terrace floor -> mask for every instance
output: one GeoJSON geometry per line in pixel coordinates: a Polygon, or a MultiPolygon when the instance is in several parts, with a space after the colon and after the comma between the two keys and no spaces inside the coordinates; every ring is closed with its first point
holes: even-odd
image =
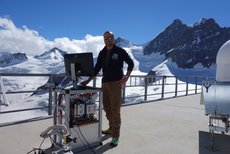
{"type": "MultiPolygon", "coordinates": [[[[103,146],[94,147],[90,150],[81,151],[76,153],[83,154],[89,154],[93,153],[102,154],[102,153],[109,154],[225,154],[230,153],[230,139],[229,135],[215,134],[214,141],[214,151],[211,150],[211,135],[208,128],[208,117],[205,116],[204,105],[200,105],[200,94],[193,95],[163,100],[140,104],[122,107],[122,124],[120,142],[118,146],[114,148],[110,147],[109,143],[111,139],[108,135],[102,137],[103,146]]],[[[52,119],[45,119],[47,120],[42,120],[0,127],[0,134],[1,138],[0,143],[0,153],[5,154],[24,154],[30,152],[34,147],[38,148],[42,140],[40,133],[48,127],[52,125],[52,119]]],[[[103,112],[102,125],[103,130],[107,127],[107,123],[103,112]]],[[[46,148],[50,146],[50,141],[46,139],[41,148],[46,148]]]]}

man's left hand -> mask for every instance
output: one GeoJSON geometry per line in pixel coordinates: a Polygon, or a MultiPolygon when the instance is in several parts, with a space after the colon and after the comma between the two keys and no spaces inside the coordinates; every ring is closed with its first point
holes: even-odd
{"type": "Polygon", "coordinates": [[[126,75],[124,75],[122,79],[119,81],[119,85],[122,87],[125,85],[128,79],[128,76],[126,75]]]}

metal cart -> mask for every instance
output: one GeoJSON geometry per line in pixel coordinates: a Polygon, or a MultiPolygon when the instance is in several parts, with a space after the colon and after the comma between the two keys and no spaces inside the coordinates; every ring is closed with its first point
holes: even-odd
{"type": "MultiPolygon", "coordinates": [[[[77,142],[71,142],[70,145],[73,151],[79,151],[87,149],[92,147],[97,146],[102,144],[102,137],[101,133],[102,125],[102,90],[99,88],[88,87],[84,87],[78,86],[78,87],[67,89],[54,89],[54,100],[55,104],[54,115],[54,125],[64,125],[70,133],[71,137],[77,142]]],[[[65,141],[61,138],[56,135],[54,139],[55,144],[62,145],[65,141]]]]}

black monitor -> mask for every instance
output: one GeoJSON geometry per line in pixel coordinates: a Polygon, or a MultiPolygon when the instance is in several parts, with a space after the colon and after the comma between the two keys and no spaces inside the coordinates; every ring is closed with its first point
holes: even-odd
{"type": "Polygon", "coordinates": [[[75,53],[73,54],[65,54],[64,57],[64,61],[66,74],[67,76],[71,76],[73,81],[76,82],[77,82],[79,76],[94,76],[94,71],[93,54],[91,53],[75,53]]]}

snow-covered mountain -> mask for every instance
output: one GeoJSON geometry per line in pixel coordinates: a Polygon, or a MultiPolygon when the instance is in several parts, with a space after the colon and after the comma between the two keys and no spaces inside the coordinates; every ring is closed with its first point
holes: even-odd
{"type": "Polygon", "coordinates": [[[55,47],[55,48],[50,49],[52,50],[46,51],[40,55],[35,56],[34,58],[39,59],[45,59],[43,60],[48,59],[61,59],[62,60],[63,59],[63,55],[68,53],[66,52],[61,50],[55,47]]]}
{"type": "MultiPolygon", "coordinates": [[[[187,69],[202,68],[200,67],[206,68],[210,68],[212,69],[216,62],[216,56],[218,51],[223,44],[230,39],[230,27],[220,27],[213,18],[209,19],[202,19],[198,22],[192,25],[183,24],[181,20],[177,19],[172,22],[169,26],[152,40],[148,44],[144,49],[144,54],[148,55],[152,53],[159,53],[164,56],[172,62],[176,64],[178,68],[187,69]]],[[[211,75],[207,73],[206,75],[211,75]]]]}
{"type": "MultiPolygon", "coordinates": [[[[151,71],[158,76],[173,76],[171,75],[180,76],[215,76],[215,72],[216,67],[215,63],[209,63],[208,68],[203,66],[204,64],[198,62],[191,67],[187,68],[180,67],[175,59],[178,56],[172,56],[181,48],[168,47],[165,41],[160,41],[156,42],[157,38],[142,45],[136,45],[125,39],[119,37],[116,41],[116,45],[120,46],[126,50],[134,61],[134,69],[131,75],[146,75],[151,71]],[[163,45],[168,48],[164,50],[153,51],[151,47],[163,48],[163,45]],[[162,51],[164,52],[157,52],[162,51]]],[[[65,73],[64,60],[63,55],[69,52],[68,51],[64,51],[58,48],[52,48],[52,49],[45,51],[41,54],[34,57],[23,53],[19,53],[11,54],[0,51],[0,73],[39,73],[44,74],[48,73],[55,74],[65,73]]],[[[48,93],[34,93],[24,94],[14,94],[14,97],[9,97],[9,106],[0,108],[3,111],[45,106],[48,104],[48,93]]],[[[43,77],[3,77],[3,81],[5,86],[6,91],[14,91],[33,90],[47,88],[44,86],[50,78],[41,76],[43,77]]],[[[90,39],[86,39],[84,43],[80,41],[79,46],[77,46],[76,51],[82,52],[84,51],[93,52],[94,62],[95,62],[99,52],[104,45],[103,40],[97,38],[95,43],[91,35],[90,39]]],[[[1,115],[0,122],[4,122],[24,119],[48,114],[46,110],[42,110],[40,111],[33,111],[22,113],[11,114],[10,116],[1,115]]],[[[135,95],[144,91],[144,87],[138,87],[134,90],[130,89],[126,89],[126,93],[129,97],[135,95]]],[[[171,34],[170,28],[166,28],[167,33],[162,32],[159,36],[169,36],[164,34],[171,34]]],[[[196,33],[197,43],[201,42],[198,35],[203,33],[197,30],[196,33]]],[[[159,93],[161,92],[161,86],[150,90],[159,93]]],[[[178,20],[177,22],[170,26],[176,29],[175,24],[183,27],[178,20]]],[[[191,63],[194,59],[187,59],[184,63],[191,63]]],[[[132,100],[132,102],[141,101],[139,97],[137,100],[132,100]]],[[[69,48],[72,54],[74,48],[69,48]]],[[[207,37],[212,39],[215,35],[211,35],[212,37],[207,37]]],[[[213,55],[211,51],[209,58],[213,55]]],[[[57,83],[63,81],[58,79],[57,83]]],[[[188,52],[186,50],[182,55],[188,52]]],[[[179,88],[186,89],[183,86],[179,88]]],[[[178,39],[174,41],[178,43],[178,39]]],[[[208,52],[206,52],[206,58],[207,56],[208,52]]],[[[198,23],[194,27],[200,24],[198,23]]],[[[127,66],[125,65],[125,71],[127,66]]],[[[175,80],[169,82],[175,82],[175,80]]],[[[183,47],[182,43],[180,46],[183,47]]]]}
{"type": "Polygon", "coordinates": [[[134,46],[129,40],[124,39],[120,37],[118,37],[115,41],[115,43],[116,45],[121,47],[124,48],[126,47],[127,48],[134,46]]]}
{"type": "MultiPolygon", "coordinates": [[[[3,73],[50,73],[54,74],[65,73],[64,62],[63,55],[67,53],[57,48],[53,48],[53,49],[46,51],[40,55],[34,57],[23,54],[25,58],[20,60],[16,59],[12,59],[9,65],[0,66],[0,72],[3,73]]],[[[152,53],[148,55],[144,55],[143,51],[145,46],[136,46],[124,39],[119,39],[119,43],[129,54],[134,61],[134,69],[131,75],[146,75],[150,70],[154,71],[156,75],[186,75],[184,74],[178,74],[180,73],[184,73],[184,69],[180,72],[182,68],[178,68],[176,64],[170,59],[165,59],[165,56],[159,53],[152,53]]],[[[28,94],[17,94],[9,98],[10,107],[1,107],[3,111],[19,109],[34,107],[39,107],[44,106],[48,104],[48,99],[47,101],[48,93],[38,93],[41,95],[32,95],[32,93],[28,94]]],[[[3,80],[5,87],[6,91],[10,91],[35,90],[39,88],[43,88],[42,85],[45,85],[49,79],[48,77],[25,77],[13,77],[5,78],[4,76],[3,80]]],[[[19,113],[11,115],[10,121],[19,120],[36,116],[47,115],[47,111],[44,110],[40,111],[31,111],[27,113],[19,113]]],[[[126,90],[127,95],[131,96],[144,91],[144,87],[139,87],[134,90],[126,90]]],[[[0,117],[0,122],[5,122],[9,121],[8,117],[4,115],[0,117]]],[[[97,57],[98,51],[96,48],[94,54],[94,59],[97,57]]],[[[152,90],[160,93],[161,87],[152,90]]],[[[192,74],[194,69],[189,69],[188,72],[192,74]]],[[[137,100],[132,100],[132,102],[141,101],[139,97],[137,100]]],[[[4,59],[4,55],[0,54],[0,59],[4,59]]],[[[196,67],[199,69],[199,66],[196,67]]]]}
{"type": "MultiPolygon", "coordinates": [[[[63,58],[58,49],[56,49],[51,51],[47,51],[42,54],[35,57],[27,56],[28,57],[25,61],[21,61],[20,63],[4,67],[0,67],[0,72],[3,73],[50,73],[57,74],[65,72],[63,58]]],[[[168,69],[166,64],[162,63],[163,58],[160,54],[143,55],[143,46],[132,46],[124,48],[130,55],[134,61],[134,68],[133,75],[143,75],[147,74],[148,70],[154,68],[157,75],[172,75],[168,69]],[[145,72],[139,70],[147,70],[145,72]]],[[[15,94],[11,96],[13,97],[8,97],[9,105],[8,107],[0,106],[1,111],[15,110],[28,108],[41,107],[47,106],[48,102],[48,93],[44,92],[36,92],[34,93],[29,93],[15,94]]],[[[45,86],[49,78],[47,77],[3,77],[3,81],[5,86],[6,91],[23,91],[41,89],[46,91],[47,87],[45,86]]],[[[8,122],[13,121],[22,120],[35,117],[47,115],[47,110],[35,110],[10,114],[1,115],[0,119],[0,123],[8,122]]],[[[132,96],[137,95],[144,92],[144,87],[136,87],[135,90],[126,88],[126,96],[132,96]]],[[[149,90],[157,93],[161,93],[161,86],[157,87],[150,87],[149,90]]],[[[143,98],[138,98],[138,97],[131,100],[131,102],[138,102],[143,101],[143,98]]],[[[185,89],[185,85],[184,87],[180,88],[185,89]]],[[[62,80],[58,81],[61,82],[62,80]]],[[[100,81],[97,82],[100,83],[100,81]]]]}
{"type": "Polygon", "coordinates": [[[23,62],[27,60],[28,58],[25,53],[15,53],[13,54],[5,52],[0,52],[0,67],[4,67],[17,64],[23,62]]]}
{"type": "MultiPolygon", "coordinates": [[[[135,65],[134,69],[133,74],[146,74],[152,70],[157,71],[155,70],[160,67],[157,65],[166,65],[168,72],[165,72],[165,74],[159,73],[156,72],[156,75],[169,75],[170,74],[178,76],[183,75],[185,76],[188,75],[192,76],[201,75],[215,76],[215,64],[214,64],[208,68],[203,67],[203,65],[199,64],[195,65],[192,69],[180,68],[178,67],[177,63],[170,58],[172,57],[166,58],[165,54],[158,52],[153,52],[150,54],[144,54],[145,46],[147,45],[140,46],[136,46],[126,39],[118,38],[116,41],[116,45],[123,47],[130,55],[134,61],[135,65]]],[[[4,53],[0,54],[0,59],[2,63],[0,67],[0,71],[3,73],[15,73],[15,69],[17,73],[54,73],[52,74],[61,73],[65,73],[64,64],[64,60],[63,55],[68,53],[65,51],[63,51],[57,48],[52,48],[52,49],[34,57],[28,56],[25,54],[8,54],[4,53]]],[[[94,57],[98,57],[97,56],[94,52],[94,57]]],[[[96,61],[96,58],[93,59],[96,61]]]]}
{"type": "MultiPolygon", "coordinates": [[[[142,45],[136,45],[130,42],[129,40],[119,37],[115,40],[116,45],[126,49],[134,60],[135,64],[135,68],[133,73],[138,72],[142,72],[146,74],[150,71],[160,67],[157,65],[165,66],[169,72],[165,74],[159,73],[162,75],[172,74],[176,76],[184,75],[185,76],[194,76],[198,75],[203,76],[215,76],[215,71],[216,67],[215,62],[216,54],[223,43],[230,38],[230,29],[225,27],[221,29],[214,19],[204,19],[192,25],[188,26],[184,24],[178,18],[176,20],[152,40],[142,45]]],[[[18,73],[63,73],[65,72],[64,68],[63,55],[69,52],[56,48],[52,48],[52,49],[34,57],[29,56],[23,53],[12,54],[0,53],[0,71],[6,73],[15,72],[16,69],[18,73]]],[[[92,38],[87,42],[87,47],[82,44],[77,47],[77,51],[83,52],[81,51],[93,52],[94,58],[96,62],[96,58],[100,50],[103,46],[103,42],[97,42],[97,46],[91,42],[92,38]]],[[[73,53],[72,49],[70,53],[73,53]]]]}

